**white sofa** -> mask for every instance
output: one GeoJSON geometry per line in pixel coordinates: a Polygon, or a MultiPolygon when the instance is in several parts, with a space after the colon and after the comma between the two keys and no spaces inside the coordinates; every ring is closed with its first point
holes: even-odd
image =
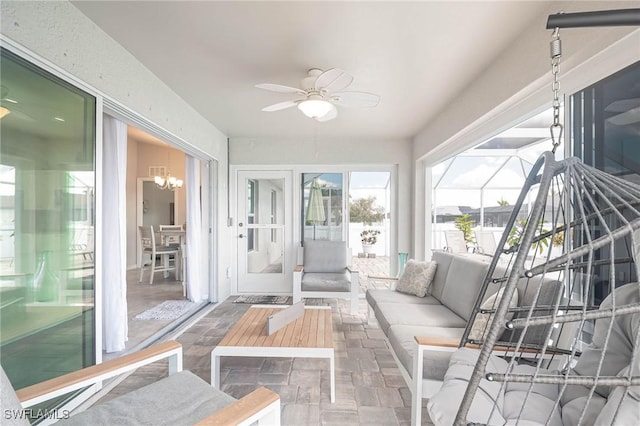
{"type": "MultiPolygon", "coordinates": [[[[395,360],[412,394],[412,423],[420,424],[421,398],[428,398],[440,390],[452,353],[458,348],[466,326],[470,318],[491,260],[488,256],[442,252],[434,252],[432,259],[437,262],[437,269],[428,293],[424,298],[384,289],[367,290],[366,298],[370,308],[386,337],[395,360]]],[[[518,282],[519,306],[532,306],[539,284],[523,278],[518,282]]],[[[542,303],[552,304],[561,288],[561,283],[546,279],[539,295],[538,306],[542,303]]],[[[524,336],[524,343],[539,342],[549,329],[541,325],[524,336]]],[[[489,297],[498,290],[498,284],[490,283],[484,299],[489,297]]],[[[498,267],[495,275],[502,278],[505,269],[498,267]]],[[[511,335],[509,340],[513,340],[517,335],[511,335]]]]}

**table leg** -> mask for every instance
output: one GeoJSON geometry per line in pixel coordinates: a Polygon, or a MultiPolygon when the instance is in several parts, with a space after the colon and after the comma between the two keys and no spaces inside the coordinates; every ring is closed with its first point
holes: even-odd
{"type": "Polygon", "coordinates": [[[331,403],[335,403],[335,366],[334,351],[332,350],[330,354],[330,397],[331,403]]]}
{"type": "Polygon", "coordinates": [[[218,389],[220,388],[220,356],[216,354],[212,350],[211,359],[211,386],[218,389]]]}

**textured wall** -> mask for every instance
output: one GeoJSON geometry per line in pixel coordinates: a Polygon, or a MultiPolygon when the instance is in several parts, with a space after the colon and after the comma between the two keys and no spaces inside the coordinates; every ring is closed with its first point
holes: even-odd
{"type": "MultiPolygon", "coordinates": [[[[227,241],[230,237],[226,224],[226,178],[227,174],[226,153],[226,137],[123,48],[71,4],[65,1],[4,1],[0,3],[0,31],[4,36],[87,84],[108,97],[115,100],[219,161],[218,187],[219,195],[219,235],[221,241],[227,241]]],[[[229,281],[224,273],[231,260],[229,251],[224,249],[225,244],[221,244],[222,252],[218,255],[219,269],[220,294],[223,298],[230,293],[229,281]]]]}

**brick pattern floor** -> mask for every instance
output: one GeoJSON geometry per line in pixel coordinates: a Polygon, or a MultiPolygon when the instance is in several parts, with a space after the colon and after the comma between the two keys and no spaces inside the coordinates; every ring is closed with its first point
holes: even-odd
{"type": "MultiPolygon", "coordinates": [[[[331,299],[305,300],[309,304],[324,304],[332,306],[332,314],[336,368],[336,402],[331,405],[329,397],[329,374],[328,361],[320,359],[282,358],[221,358],[221,389],[238,399],[262,385],[280,394],[282,406],[282,424],[287,425],[410,425],[410,410],[411,396],[388,348],[382,332],[373,318],[366,322],[366,301],[360,300],[360,314],[356,316],[349,315],[346,301],[331,299]]],[[[230,328],[251,305],[233,303],[230,297],[176,339],[182,343],[184,351],[184,368],[193,372],[208,382],[210,381],[210,352],[230,328]]],[[[161,362],[140,369],[111,391],[103,400],[109,399],[151,382],[167,373],[167,364],[161,362]]],[[[379,287],[389,284],[385,281],[370,282],[366,285],[379,287]]],[[[427,412],[423,407],[423,424],[430,425],[427,412]]]]}

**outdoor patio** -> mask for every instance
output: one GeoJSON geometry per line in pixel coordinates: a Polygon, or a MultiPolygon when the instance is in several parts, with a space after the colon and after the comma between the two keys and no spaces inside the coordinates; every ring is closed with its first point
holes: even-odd
{"type": "MultiPolygon", "coordinates": [[[[222,389],[235,397],[241,397],[262,385],[280,394],[282,406],[282,425],[351,425],[355,424],[404,425],[410,423],[410,410],[411,396],[374,318],[367,323],[365,299],[360,300],[360,313],[356,316],[349,315],[346,301],[331,299],[313,299],[306,303],[331,305],[333,312],[332,318],[336,366],[336,403],[330,404],[329,396],[328,360],[282,358],[223,358],[221,370],[222,389]]],[[[233,303],[233,295],[175,339],[184,345],[184,368],[210,382],[210,352],[250,305],[233,303]]],[[[103,400],[107,400],[149,383],[167,374],[167,364],[160,362],[140,369],[112,390],[103,400]]],[[[361,269],[363,286],[388,286],[388,281],[367,279],[368,274],[382,275],[388,258],[360,259],[354,263],[361,269]]],[[[423,424],[431,424],[425,409],[423,409],[423,424]]]]}

